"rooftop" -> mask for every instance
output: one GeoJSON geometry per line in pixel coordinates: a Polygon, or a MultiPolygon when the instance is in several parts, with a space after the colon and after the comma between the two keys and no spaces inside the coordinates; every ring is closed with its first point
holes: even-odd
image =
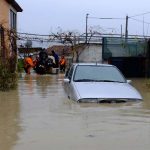
{"type": "Polygon", "coordinates": [[[5,0],[6,2],[10,4],[13,8],[15,8],[17,12],[22,12],[23,10],[15,0],[5,0]]]}

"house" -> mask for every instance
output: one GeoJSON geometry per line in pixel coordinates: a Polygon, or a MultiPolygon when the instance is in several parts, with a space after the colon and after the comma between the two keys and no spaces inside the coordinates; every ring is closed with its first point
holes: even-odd
{"type": "Polygon", "coordinates": [[[51,51],[54,50],[60,57],[61,55],[70,56],[72,53],[71,46],[59,45],[54,45],[48,48],[47,49],[47,53],[50,54],[51,54],[51,51]]]}
{"type": "Polygon", "coordinates": [[[18,12],[22,12],[23,10],[15,0],[0,0],[0,60],[11,57],[15,52],[15,54],[17,53],[16,40],[17,22],[17,14],[18,12]]]}
{"type": "Polygon", "coordinates": [[[24,47],[20,47],[19,49],[18,47],[18,58],[23,58],[30,55],[31,53],[36,56],[40,53],[39,52],[43,50],[43,48],[41,47],[32,47],[28,48],[24,47]]]}

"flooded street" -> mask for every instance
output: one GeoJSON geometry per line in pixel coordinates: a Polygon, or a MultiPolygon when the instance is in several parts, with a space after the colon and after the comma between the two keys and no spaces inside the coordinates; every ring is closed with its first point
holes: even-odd
{"type": "Polygon", "coordinates": [[[19,78],[18,89],[10,92],[0,92],[0,150],[101,150],[150,150],[150,89],[146,85],[147,79],[132,79],[133,83],[132,83],[140,92],[143,97],[143,101],[141,102],[117,104],[80,104],[68,99],[64,91],[62,82],[63,78],[63,74],[53,75],[46,75],[42,76],[34,74],[30,75],[21,74],[19,78]]]}

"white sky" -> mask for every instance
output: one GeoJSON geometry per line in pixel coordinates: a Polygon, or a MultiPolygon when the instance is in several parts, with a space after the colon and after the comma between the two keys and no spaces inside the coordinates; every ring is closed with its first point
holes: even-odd
{"type": "MultiPolygon", "coordinates": [[[[112,18],[125,18],[127,14],[130,17],[139,14],[150,12],[150,0],[16,0],[23,9],[23,13],[18,13],[18,31],[21,32],[33,33],[42,34],[49,34],[52,32],[57,32],[60,28],[64,31],[77,31],[81,33],[85,32],[86,13],[89,13],[88,28],[93,27],[99,30],[104,32],[104,31],[112,33],[121,33],[121,24],[122,26],[123,34],[125,30],[125,19],[121,20],[99,19],[93,19],[89,17],[107,18],[111,17],[112,18]]],[[[131,34],[150,35],[150,24],[143,24],[143,21],[150,23],[150,13],[135,17],[133,19],[129,18],[128,30],[130,35],[131,34]],[[133,20],[134,19],[141,20],[141,22],[133,20]]]]}

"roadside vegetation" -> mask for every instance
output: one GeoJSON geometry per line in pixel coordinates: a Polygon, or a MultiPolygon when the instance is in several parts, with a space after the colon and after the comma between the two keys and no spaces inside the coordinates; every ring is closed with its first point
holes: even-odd
{"type": "Polygon", "coordinates": [[[18,77],[17,72],[12,71],[11,66],[12,68],[12,63],[11,65],[9,61],[5,62],[7,63],[0,63],[0,91],[9,91],[11,89],[15,89],[17,86],[18,77]]]}
{"type": "Polygon", "coordinates": [[[0,44],[1,48],[0,55],[1,56],[0,59],[0,91],[7,91],[13,89],[15,89],[17,86],[18,75],[17,74],[17,45],[16,41],[17,39],[16,31],[14,30],[10,30],[4,27],[3,24],[0,23],[0,35],[1,39],[0,44]]]}
{"type": "Polygon", "coordinates": [[[24,71],[24,67],[23,69],[24,65],[23,59],[18,59],[17,67],[18,73],[22,73],[24,71]]]}

